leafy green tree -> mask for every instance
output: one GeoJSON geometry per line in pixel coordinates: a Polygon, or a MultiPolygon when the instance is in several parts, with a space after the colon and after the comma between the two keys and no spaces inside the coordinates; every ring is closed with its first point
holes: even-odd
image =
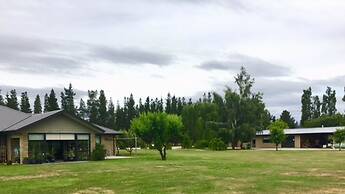
{"type": "Polygon", "coordinates": [[[22,92],[21,97],[21,101],[20,108],[22,112],[28,113],[32,113],[31,107],[30,105],[29,98],[27,92],[22,92]]]}
{"type": "Polygon", "coordinates": [[[88,110],[86,104],[82,98],[81,97],[79,104],[79,106],[77,110],[77,116],[82,119],[85,120],[87,119],[88,115],[88,110]]]}
{"type": "Polygon", "coordinates": [[[14,89],[10,91],[10,94],[6,94],[6,106],[13,109],[18,110],[20,109],[18,107],[19,105],[17,97],[17,94],[15,89],[14,89]]]}
{"type": "Polygon", "coordinates": [[[301,123],[300,121],[301,126],[304,126],[304,122],[312,118],[312,103],[311,99],[312,95],[312,90],[310,86],[307,90],[303,90],[303,94],[301,98],[302,107],[301,112],[302,114],[301,119],[301,123]]]}
{"type": "Polygon", "coordinates": [[[55,91],[52,89],[49,95],[47,100],[48,102],[47,112],[48,111],[53,111],[58,110],[60,109],[58,103],[58,101],[56,97],[55,91]]]}
{"type": "Polygon", "coordinates": [[[88,93],[87,107],[88,111],[88,116],[89,122],[94,123],[98,123],[99,113],[98,108],[99,108],[98,91],[96,90],[89,90],[88,93]]]}
{"type": "Polygon", "coordinates": [[[283,121],[288,124],[289,128],[296,128],[297,126],[297,124],[294,118],[292,117],[290,112],[286,110],[284,110],[280,116],[280,120],[283,121]]]}
{"type": "Polygon", "coordinates": [[[240,72],[235,79],[240,91],[239,93],[229,88],[226,89],[224,99],[218,94],[214,94],[214,103],[218,105],[219,114],[221,119],[219,123],[222,128],[226,128],[230,135],[231,142],[233,149],[238,145],[238,142],[240,142],[242,148],[242,143],[247,142],[251,142],[251,140],[255,135],[256,131],[260,131],[264,129],[269,125],[270,121],[270,114],[266,109],[262,99],[262,93],[253,93],[251,89],[254,83],[254,81],[246,71],[245,68],[242,67],[240,72]]]}
{"type": "Polygon", "coordinates": [[[312,110],[312,119],[315,119],[320,117],[321,115],[321,103],[319,97],[320,96],[313,96],[312,99],[313,99],[312,110]]]}
{"type": "Polygon", "coordinates": [[[130,131],[126,131],[120,136],[120,140],[117,141],[118,148],[123,149],[121,150],[126,150],[131,155],[136,145],[135,144],[135,133],[134,135],[133,131],[129,130],[130,131]]]}
{"type": "Polygon", "coordinates": [[[162,160],[166,160],[166,151],[168,144],[173,143],[176,139],[180,138],[180,131],[183,127],[182,121],[180,116],[175,115],[171,115],[164,113],[157,112],[155,113],[148,113],[140,115],[140,116],[132,121],[131,128],[140,138],[148,144],[154,144],[154,148],[158,150],[160,154],[162,160]]]}
{"type": "Polygon", "coordinates": [[[339,151],[341,151],[341,146],[344,141],[345,143],[345,128],[341,128],[343,129],[337,129],[333,136],[333,141],[338,144],[339,144],[339,151]]]}
{"type": "Polygon", "coordinates": [[[323,115],[327,115],[331,116],[336,114],[337,111],[336,106],[337,99],[336,98],[336,91],[331,88],[332,87],[327,87],[326,93],[323,96],[322,109],[321,107],[322,113],[323,115]]]}
{"type": "Polygon", "coordinates": [[[107,106],[107,100],[103,89],[102,91],[101,89],[98,101],[99,102],[98,111],[98,116],[97,121],[96,123],[100,125],[106,125],[108,117],[107,106]]]}
{"type": "Polygon", "coordinates": [[[41,114],[42,112],[42,106],[40,97],[37,93],[34,103],[34,113],[37,114],[41,114]]]}
{"type": "Polygon", "coordinates": [[[336,114],[331,116],[325,115],[320,116],[319,118],[313,119],[306,121],[305,120],[304,127],[307,128],[322,127],[330,127],[345,126],[345,115],[343,115],[339,113],[336,114]]]}
{"type": "Polygon", "coordinates": [[[64,88],[64,92],[61,92],[61,103],[62,109],[68,113],[73,114],[71,115],[76,115],[77,112],[74,103],[74,97],[76,94],[73,89],[72,86],[72,84],[70,83],[68,88],[64,88]]]}
{"type": "Polygon", "coordinates": [[[286,123],[283,121],[279,120],[273,123],[268,127],[270,131],[270,136],[271,142],[275,144],[276,148],[276,151],[278,151],[278,147],[280,143],[281,144],[285,141],[286,137],[285,132],[284,134],[284,129],[287,129],[288,127],[287,123],[286,123]]]}

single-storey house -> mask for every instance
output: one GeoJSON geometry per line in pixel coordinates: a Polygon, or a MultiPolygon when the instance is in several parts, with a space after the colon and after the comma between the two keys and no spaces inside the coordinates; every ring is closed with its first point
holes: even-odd
{"type": "MultiPolygon", "coordinates": [[[[278,147],[289,148],[323,148],[330,147],[333,143],[331,137],[337,129],[341,128],[343,127],[321,127],[317,128],[307,128],[285,129],[284,131],[286,138],[285,142],[278,147]]],[[[256,137],[253,143],[256,148],[273,148],[276,146],[270,140],[270,130],[265,130],[256,133],[256,137]]]]}
{"type": "Polygon", "coordinates": [[[115,155],[116,151],[116,141],[115,137],[122,133],[117,131],[82,120],[61,110],[54,111],[41,114],[31,114],[25,113],[0,105],[0,163],[10,161],[18,163],[22,163],[26,159],[39,156],[48,157],[63,161],[70,160],[89,160],[91,152],[97,144],[103,144],[106,150],[106,155],[115,155]]]}

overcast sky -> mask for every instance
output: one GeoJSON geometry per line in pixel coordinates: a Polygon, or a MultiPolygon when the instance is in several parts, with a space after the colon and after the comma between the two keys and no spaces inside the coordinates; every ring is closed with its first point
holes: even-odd
{"type": "Polygon", "coordinates": [[[243,64],[256,80],[255,89],[264,93],[264,99],[270,111],[276,115],[285,109],[289,110],[300,120],[300,97],[303,89],[312,86],[315,94],[323,94],[327,85],[337,89],[339,111],[344,112],[344,103],[340,100],[345,82],[345,0],[288,0],[284,1],[268,0],[211,0],[128,0],[124,1],[102,0],[97,1],[85,0],[8,1],[0,0],[0,87],[4,93],[10,88],[27,89],[31,96],[52,87],[61,88],[71,83],[78,89],[81,97],[89,89],[105,89],[106,95],[117,101],[132,93],[137,97],[155,96],[160,97],[170,92],[179,96],[198,96],[204,91],[222,91],[225,85],[234,86],[233,78],[243,64]]]}

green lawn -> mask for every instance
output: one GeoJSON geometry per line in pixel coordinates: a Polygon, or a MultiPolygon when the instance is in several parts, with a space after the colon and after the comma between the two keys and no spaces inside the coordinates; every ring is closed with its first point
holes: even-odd
{"type": "Polygon", "coordinates": [[[228,151],[217,152],[196,150],[186,150],[172,151],[168,150],[168,161],[160,161],[158,152],[152,151],[140,151],[136,158],[96,162],[89,162],[74,164],[69,163],[48,165],[21,165],[6,166],[0,165],[0,193],[45,193],[49,194],[58,193],[133,193],[254,193],[345,193],[345,152],[329,151],[228,151]]]}

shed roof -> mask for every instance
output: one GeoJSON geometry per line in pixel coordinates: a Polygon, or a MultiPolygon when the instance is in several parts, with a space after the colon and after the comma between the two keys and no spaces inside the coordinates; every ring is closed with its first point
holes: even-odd
{"type": "MultiPolygon", "coordinates": [[[[285,129],[284,132],[286,135],[290,135],[307,134],[329,134],[333,133],[338,129],[343,127],[340,126],[338,127],[326,127],[308,128],[303,128],[289,129],[285,129]]],[[[264,130],[260,132],[257,132],[256,135],[258,136],[265,136],[270,135],[270,131],[268,130],[264,130]]]]}

